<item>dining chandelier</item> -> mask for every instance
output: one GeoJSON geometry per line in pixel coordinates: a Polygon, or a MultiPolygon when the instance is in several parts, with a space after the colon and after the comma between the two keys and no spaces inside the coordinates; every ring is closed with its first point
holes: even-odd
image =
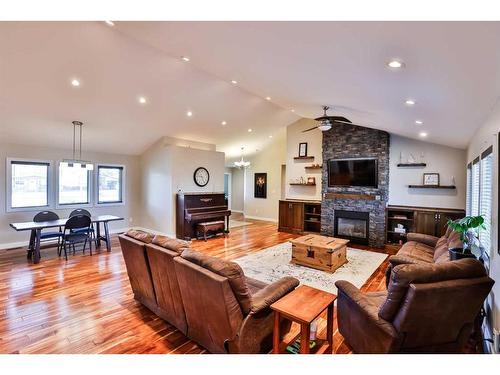
{"type": "Polygon", "coordinates": [[[72,159],[64,159],[60,164],[61,167],[78,168],[86,169],[90,171],[94,169],[93,163],[89,161],[82,160],[82,129],[83,123],[80,121],[73,121],[73,136],[72,155],[72,159]],[[78,148],[77,145],[77,133],[78,135],[78,148]]]}

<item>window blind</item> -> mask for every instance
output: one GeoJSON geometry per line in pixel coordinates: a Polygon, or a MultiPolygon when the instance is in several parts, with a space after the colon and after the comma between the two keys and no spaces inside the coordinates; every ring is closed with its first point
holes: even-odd
{"type": "Polygon", "coordinates": [[[471,208],[472,204],[471,200],[472,194],[472,163],[467,164],[466,184],[467,182],[466,191],[466,215],[470,216],[471,214],[471,208]]]}
{"type": "Polygon", "coordinates": [[[493,176],[493,160],[492,149],[491,147],[481,155],[480,172],[480,213],[484,218],[485,229],[480,231],[479,239],[487,254],[491,254],[491,238],[492,232],[491,228],[492,216],[492,208],[493,176]]]}
{"type": "Polygon", "coordinates": [[[475,216],[479,215],[479,209],[480,201],[479,197],[480,191],[480,159],[479,157],[473,161],[471,173],[472,174],[471,197],[471,209],[470,211],[472,216],[475,216]]]}

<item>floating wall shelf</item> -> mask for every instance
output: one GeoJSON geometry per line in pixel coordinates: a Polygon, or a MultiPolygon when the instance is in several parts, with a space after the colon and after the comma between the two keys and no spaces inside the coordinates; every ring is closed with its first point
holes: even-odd
{"type": "Polygon", "coordinates": [[[321,164],[320,166],[305,166],[305,169],[308,170],[321,170],[322,168],[321,164]]]}
{"type": "Polygon", "coordinates": [[[314,156],[300,156],[302,157],[297,156],[299,157],[294,157],[294,160],[312,160],[310,161],[314,160],[314,156]]]}
{"type": "Polygon", "coordinates": [[[426,163],[400,163],[396,165],[398,166],[396,167],[426,167],[426,163]]]}
{"type": "Polygon", "coordinates": [[[452,185],[441,185],[437,186],[433,185],[408,185],[409,188],[428,189],[456,189],[456,186],[452,185]]]}

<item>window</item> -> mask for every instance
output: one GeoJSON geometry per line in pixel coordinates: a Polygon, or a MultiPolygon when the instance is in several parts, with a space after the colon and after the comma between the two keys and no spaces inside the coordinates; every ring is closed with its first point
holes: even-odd
{"type": "Polygon", "coordinates": [[[490,254],[491,246],[491,241],[492,203],[493,179],[493,162],[492,147],[491,147],[481,154],[480,191],[480,213],[484,218],[485,229],[480,232],[479,238],[482,245],[487,253],[490,254]]]}
{"type": "Polygon", "coordinates": [[[7,211],[23,210],[47,207],[50,205],[49,193],[50,169],[51,165],[50,162],[34,161],[7,159],[7,177],[8,181],[7,198],[8,204],[7,211]]]}
{"type": "Polygon", "coordinates": [[[97,171],[98,175],[97,182],[98,196],[97,198],[98,204],[104,204],[123,203],[123,184],[124,166],[98,166],[97,171]]]}
{"type": "Polygon", "coordinates": [[[58,185],[58,205],[84,205],[90,203],[90,173],[86,168],[76,167],[59,166],[58,185]]]}
{"type": "Polygon", "coordinates": [[[466,215],[470,216],[471,215],[471,211],[472,201],[471,202],[472,196],[472,163],[467,164],[466,184],[467,182],[466,191],[466,215]]]}
{"type": "Polygon", "coordinates": [[[479,157],[473,161],[472,168],[472,174],[471,197],[471,208],[470,212],[473,217],[479,215],[479,207],[480,201],[479,197],[480,191],[480,161],[479,157]]]}

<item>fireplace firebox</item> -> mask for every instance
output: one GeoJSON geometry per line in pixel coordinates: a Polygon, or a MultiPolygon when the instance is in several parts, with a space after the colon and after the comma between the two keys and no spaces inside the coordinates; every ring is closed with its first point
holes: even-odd
{"type": "Polygon", "coordinates": [[[369,212],[363,212],[339,210],[334,210],[334,235],[335,237],[347,239],[355,243],[367,245],[369,244],[369,212]]]}

